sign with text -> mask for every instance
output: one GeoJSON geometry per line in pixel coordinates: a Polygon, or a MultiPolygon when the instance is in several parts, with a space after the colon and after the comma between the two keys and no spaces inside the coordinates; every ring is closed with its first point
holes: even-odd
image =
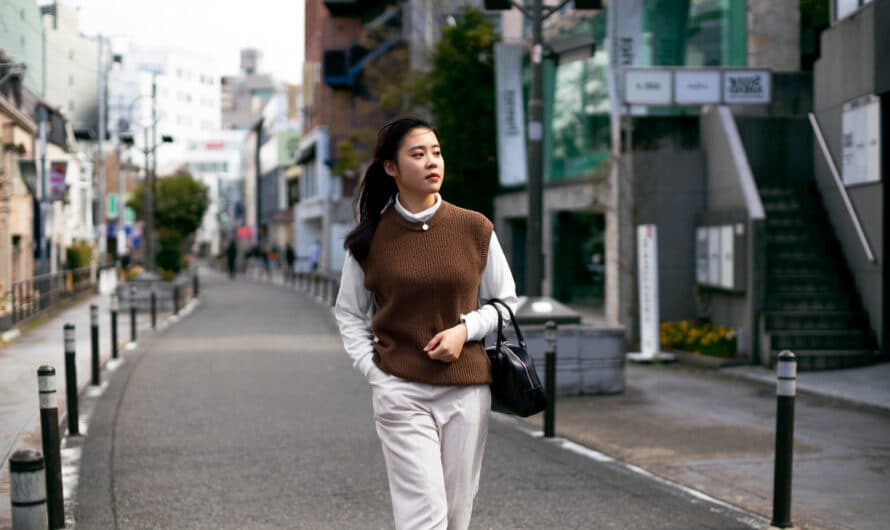
{"type": "Polygon", "coordinates": [[[674,85],[675,103],[684,105],[691,104],[718,104],[721,100],[721,72],[717,70],[679,70],[674,73],[674,85]]]}
{"type": "Polygon", "coordinates": [[[842,124],[842,180],[845,185],[859,184],[879,181],[881,173],[881,126],[880,99],[874,95],[868,95],[848,102],[843,105],[842,124]]]}
{"type": "Polygon", "coordinates": [[[672,101],[672,72],[668,70],[644,69],[626,69],[624,79],[625,103],[640,105],[670,105],[672,101]]]}
{"type": "Polygon", "coordinates": [[[527,181],[527,167],[523,89],[521,80],[522,58],[525,51],[524,45],[511,43],[496,43],[495,48],[495,74],[497,141],[499,172],[499,181],[502,186],[524,185],[527,181]]]}
{"type": "Polygon", "coordinates": [[[710,69],[675,67],[663,68],[624,68],[623,103],[627,105],[652,106],[725,104],[768,104],[771,99],[771,74],[769,70],[748,70],[716,68],[710,69]]]}
{"type": "Polygon", "coordinates": [[[725,70],[723,74],[723,102],[729,104],[737,104],[754,103],[765,104],[770,102],[771,92],[770,72],[765,70],[725,70]]]}

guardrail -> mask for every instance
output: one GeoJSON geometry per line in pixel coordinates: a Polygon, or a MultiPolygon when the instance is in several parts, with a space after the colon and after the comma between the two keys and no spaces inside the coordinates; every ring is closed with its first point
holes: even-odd
{"type": "Polygon", "coordinates": [[[875,263],[876,259],[872,250],[857,213],[854,208],[840,176],[839,172],[822,133],[822,131],[817,119],[813,113],[809,113],[809,119],[824,159],[831,173],[843,203],[854,227],[869,263],[875,263]]]}
{"type": "Polygon", "coordinates": [[[11,314],[13,325],[19,324],[31,319],[79,293],[91,288],[94,283],[90,267],[83,267],[77,269],[35,276],[31,278],[12,283],[10,288],[11,314]]]}

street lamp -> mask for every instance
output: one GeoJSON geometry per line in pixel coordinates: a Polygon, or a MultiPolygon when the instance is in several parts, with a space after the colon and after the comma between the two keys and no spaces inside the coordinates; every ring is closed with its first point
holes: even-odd
{"type": "MultiPolygon", "coordinates": [[[[545,53],[543,39],[543,23],[548,17],[562,9],[571,0],[565,0],[556,6],[543,6],[543,0],[534,0],[529,8],[510,0],[485,0],[484,5],[487,10],[509,10],[514,7],[531,20],[533,26],[531,55],[531,79],[528,106],[528,187],[528,222],[526,246],[526,303],[521,305],[543,309],[533,313],[543,313],[544,309],[557,307],[558,303],[552,300],[544,300],[540,303],[543,272],[542,234],[543,200],[543,152],[545,128],[543,121],[543,83],[541,68],[545,53]]],[[[559,60],[564,64],[566,59],[577,60],[592,55],[595,44],[589,36],[572,36],[555,41],[547,50],[547,56],[563,57],[559,60]]],[[[574,0],[575,9],[601,9],[603,3],[599,0],[574,0]]],[[[522,306],[517,313],[522,312],[522,306]]]]}

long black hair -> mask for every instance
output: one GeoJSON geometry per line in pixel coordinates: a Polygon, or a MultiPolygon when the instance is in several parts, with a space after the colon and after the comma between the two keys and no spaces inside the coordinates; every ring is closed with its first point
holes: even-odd
{"type": "Polygon", "coordinates": [[[405,136],[413,130],[419,128],[431,130],[438,138],[438,133],[430,123],[414,115],[402,115],[388,122],[379,130],[373,159],[360,184],[353,201],[353,206],[358,215],[358,222],[354,229],[346,236],[344,246],[360,262],[364,261],[370,250],[371,241],[381,218],[382,211],[390,201],[394,199],[398,191],[395,181],[384,169],[384,161],[396,162],[398,151],[405,136]]]}

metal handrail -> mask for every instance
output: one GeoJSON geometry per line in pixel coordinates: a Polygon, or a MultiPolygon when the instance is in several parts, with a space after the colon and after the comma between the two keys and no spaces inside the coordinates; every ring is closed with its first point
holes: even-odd
{"type": "Polygon", "coordinates": [[[13,324],[18,324],[28,320],[40,314],[92,285],[92,276],[90,267],[83,267],[77,269],[39,275],[12,283],[9,290],[10,300],[10,312],[13,324]]]}
{"type": "Polygon", "coordinates": [[[871,263],[875,263],[876,260],[866,235],[863,229],[857,213],[854,208],[829,150],[826,142],[815,114],[811,112],[808,116],[823,155],[833,177],[848,214],[852,221],[867,258],[871,263]]]}

